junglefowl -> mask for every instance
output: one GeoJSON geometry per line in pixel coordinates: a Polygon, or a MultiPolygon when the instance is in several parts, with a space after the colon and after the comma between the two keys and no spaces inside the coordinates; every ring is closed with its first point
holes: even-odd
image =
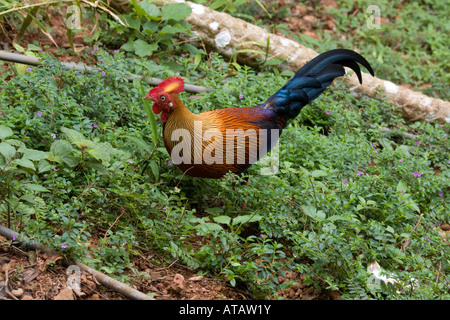
{"type": "Polygon", "coordinates": [[[374,76],[373,70],[367,60],[354,51],[343,49],[334,49],[321,54],[307,63],[280,89],[259,106],[253,107],[236,107],[204,112],[199,114],[191,113],[176,95],[184,90],[184,80],[180,77],[172,77],[163,81],[156,87],[151,89],[145,98],[154,101],[152,109],[155,114],[161,114],[161,119],[164,123],[163,132],[164,144],[174,163],[186,174],[193,177],[220,178],[229,172],[236,173],[243,173],[254,163],[274,147],[282,130],[287,124],[288,120],[295,118],[300,112],[302,108],[320,95],[332,82],[336,78],[345,75],[344,66],[351,68],[357,75],[360,83],[362,83],[361,71],[358,62],[362,65],[374,76]]]}

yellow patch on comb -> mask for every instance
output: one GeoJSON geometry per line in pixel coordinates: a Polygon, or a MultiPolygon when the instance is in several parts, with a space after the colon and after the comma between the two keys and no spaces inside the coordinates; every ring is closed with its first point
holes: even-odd
{"type": "Polygon", "coordinates": [[[161,82],[158,86],[161,90],[167,93],[174,93],[176,94],[182,92],[184,89],[184,79],[178,76],[176,77],[172,77],[165,80],[161,82]]]}
{"type": "Polygon", "coordinates": [[[164,91],[169,93],[170,92],[175,91],[178,87],[179,89],[179,84],[177,83],[172,83],[170,84],[164,88],[164,91]]]}

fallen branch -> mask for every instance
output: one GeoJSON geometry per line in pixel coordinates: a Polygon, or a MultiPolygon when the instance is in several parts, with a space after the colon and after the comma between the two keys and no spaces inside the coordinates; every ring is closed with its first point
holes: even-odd
{"type": "MultiPolygon", "coordinates": [[[[0,60],[29,65],[38,66],[43,64],[37,57],[28,56],[21,54],[11,53],[1,50],[0,51],[0,60]]],[[[149,78],[138,75],[133,74],[130,76],[126,76],[125,79],[132,81],[136,78],[153,86],[157,86],[163,80],[158,78],[149,78]]],[[[68,69],[73,69],[84,72],[92,72],[95,70],[93,67],[72,63],[62,62],[60,63],[68,69]]],[[[189,84],[185,84],[185,90],[188,92],[194,93],[209,92],[214,90],[212,89],[203,87],[195,85],[189,84]]]]}
{"type": "MultiPolygon", "coordinates": [[[[155,300],[147,295],[98,271],[79,262],[73,261],[65,258],[62,262],[65,267],[68,267],[72,265],[76,265],[82,270],[93,275],[98,282],[104,286],[119,293],[128,298],[134,300],[155,300]]],[[[14,239],[20,244],[30,249],[37,250],[41,252],[55,255],[58,254],[51,249],[35,241],[30,240],[6,227],[0,225],[0,235],[1,235],[10,240],[14,239]]]]}

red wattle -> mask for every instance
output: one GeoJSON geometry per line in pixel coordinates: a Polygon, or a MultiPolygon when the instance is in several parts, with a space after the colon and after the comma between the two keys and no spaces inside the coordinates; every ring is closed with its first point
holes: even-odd
{"type": "Polygon", "coordinates": [[[162,112],[162,109],[158,106],[155,104],[153,104],[152,109],[155,114],[158,114],[162,112]]]}

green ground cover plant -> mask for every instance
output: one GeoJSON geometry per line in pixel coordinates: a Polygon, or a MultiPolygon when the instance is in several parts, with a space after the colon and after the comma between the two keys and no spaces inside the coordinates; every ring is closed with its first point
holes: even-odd
{"type": "MultiPolygon", "coordinates": [[[[407,85],[428,95],[448,100],[450,70],[448,62],[450,55],[448,48],[448,35],[450,31],[450,23],[448,19],[448,5],[444,0],[418,1],[379,1],[375,2],[368,0],[349,1],[345,0],[336,1],[336,5],[329,5],[334,1],[308,1],[300,2],[287,0],[285,6],[280,7],[278,1],[266,1],[265,11],[255,2],[250,1],[236,12],[229,6],[228,12],[243,19],[269,29],[274,32],[278,31],[306,46],[315,49],[318,53],[341,47],[357,49],[363,56],[369,57],[379,78],[389,80],[395,83],[407,85]],[[296,5],[314,9],[303,15],[316,16],[316,20],[309,25],[318,39],[316,39],[304,34],[292,32],[285,23],[275,23],[287,17],[303,20],[303,16],[298,17],[298,12],[293,13],[290,9],[296,5]],[[336,30],[325,30],[327,20],[333,21],[336,30]]],[[[205,1],[211,3],[215,1],[205,1]]]]}

